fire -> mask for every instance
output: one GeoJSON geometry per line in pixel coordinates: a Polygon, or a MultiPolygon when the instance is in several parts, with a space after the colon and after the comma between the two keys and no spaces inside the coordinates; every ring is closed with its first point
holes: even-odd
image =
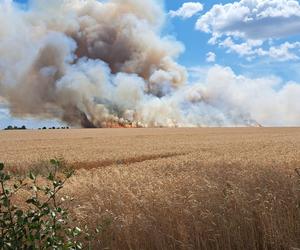
{"type": "Polygon", "coordinates": [[[108,128],[140,128],[145,127],[143,126],[138,122],[122,121],[107,121],[103,126],[103,127],[108,128]]]}

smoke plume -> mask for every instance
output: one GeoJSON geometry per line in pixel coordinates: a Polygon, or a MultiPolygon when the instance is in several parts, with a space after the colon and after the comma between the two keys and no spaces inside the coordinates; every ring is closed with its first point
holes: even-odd
{"type": "MultiPolygon", "coordinates": [[[[9,0],[0,0],[0,97],[8,106],[12,116],[21,117],[55,118],[74,126],[91,127],[135,126],[213,126],[256,125],[251,107],[240,105],[228,97],[222,97],[220,88],[213,83],[208,86],[204,84],[187,84],[187,70],[176,62],[176,58],[184,51],[183,45],[171,37],[161,35],[165,14],[161,5],[155,0],[110,0],[106,1],[86,0],[36,0],[30,2],[30,8],[22,9],[9,0]]],[[[221,82],[225,79],[213,79],[221,82]]]]}

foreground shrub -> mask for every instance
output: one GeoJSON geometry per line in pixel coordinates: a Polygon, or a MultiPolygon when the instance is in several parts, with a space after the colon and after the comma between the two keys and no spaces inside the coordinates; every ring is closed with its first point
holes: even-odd
{"type": "Polygon", "coordinates": [[[17,182],[12,181],[10,175],[4,171],[4,164],[0,162],[0,183],[1,187],[0,202],[0,249],[10,250],[11,249],[81,249],[82,245],[77,239],[81,232],[80,228],[70,226],[70,220],[68,210],[63,207],[64,197],[59,199],[58,195],[59,191],[63,188],[65,183],[73,174],[72,170],[65,171],[63,174],[59,172],[60,162],[56,160],[51,160],[51,164],[53,169],[49,174],[45,185],[38,184],[37,177],[31,172],[29,176],[29,180],[21,180],[17,182]],[[30,194],[23,204],[16,206],[13,201],[17,192],[30,190],[30,194]]]}

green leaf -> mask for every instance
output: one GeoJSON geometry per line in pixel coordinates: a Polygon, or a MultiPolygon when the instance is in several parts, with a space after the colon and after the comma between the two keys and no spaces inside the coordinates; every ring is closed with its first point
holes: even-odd
{"type": "Polygon", "coordinates": [[[73,235],[74,237],[79,235],[82,231],[80,228],[76,227],[73,229],[73,235]]]}
{"type": "Polygon", "coordinates": [[[52,172],[50,172],[48,178],[48,180],[53,181],[54,180],[54,176],[52,172]]]}
{"type": "Polygon", "coordinates": [[[5,207],[9,207],[9,199],[5,197],[4,199],[3,197],[3,206],[5,207]]]}
{"type": "Polygon", "coordinates": [[[4,175],[4,179],[5,181],[10,180],[10,176],[8,175],[4,175]]]}
{"type": "Polygon", "coordinates": [[[74,176],[75,171],[76,170],[70,170],[65,173],[66,178],[70,178],[73,174],[74,176]]]}
{"type": "Polygon", "coordinates": [[[4,163],[0,162],[0,170],[1,172],[4,168],[4,163]]]}
{"type": "Polygon", "coordinates": [[[35,175],[31,172],[30,171],[29,177],[31,180],[35,180],[36,179],[35,175]]]}
{"type": "Polygon", "coordinates": [[[59,165],[59,161],[55,160],[56,159],[51,159],[50,162],[52,165],[58,166],[59,165]]]}
{"type": "Polygon", "coordinates": [[[18,210],[14,213],[19,217],[21,217],[23,215],[23,211],[22,210],[18,210]]]}
{"type": "Polygon", "coordinates": [[[27,202],[25,203],[32,204],[35,202],[34,198],[32,198],[25,201],[27,202]]]}

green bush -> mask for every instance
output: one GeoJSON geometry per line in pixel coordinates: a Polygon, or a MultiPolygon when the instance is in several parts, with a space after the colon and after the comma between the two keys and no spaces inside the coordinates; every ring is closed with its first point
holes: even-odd
{"type": "Polygon", "coordinates": [[[4,171],[4,164],[0,162],[0,183],[1,187],[0,206],[0,249],[8,250],[23,249],[82,249],[82,244],[77,239],[81,233],[81,229],[77,227],[71,227],[68,210],[63,208],[64,199],[58,197],[58,193],[63,187],[65,183],[74,173],[72,170],[65,171],[63,174],[59,173],[60,162],[57,160],[50,160],[54,170],[50,172],[47,178],[47,184],[44,186],[39,185],[36,176],[31,172],[29,176],[30,181],[12,181],[10,175],[4,171]],[[21,190],[28,190],[30,187],[30,194],[23,204],[16,206],[13,201],[14,196],[21,190]]]}

